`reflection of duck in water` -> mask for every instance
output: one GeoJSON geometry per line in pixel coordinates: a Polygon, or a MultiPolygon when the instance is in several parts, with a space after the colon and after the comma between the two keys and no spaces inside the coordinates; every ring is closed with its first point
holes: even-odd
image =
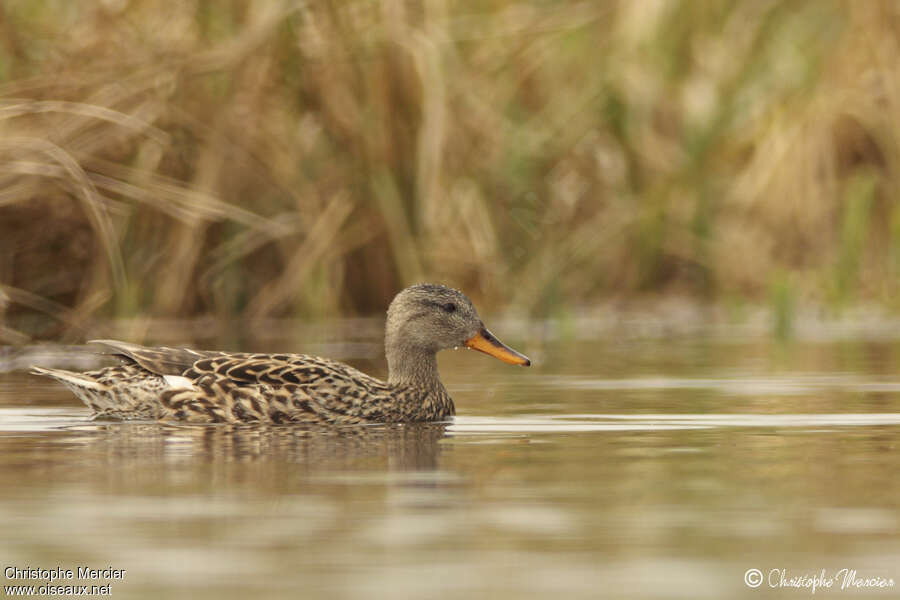
{"type": "Polygon", "coordinates": [[[362,423],[438,421],[454,414],[454,403],[440,381],[435,354],[440,350],[460,346],[472,347],[509,363],[528,366],[531,360],[501,343],[484,326],[470,300],[459,291],[439,285],[423,284],[406,288],[395,297],[388,309],[385,342],[389,374],[387,383],[330,359],[294,354],[255,354],[145,347],[118,341],[98,341],[110,351],[124,359],[124,364],[91,372],[81,373],[35,367],[32,372],[59,379],[100,416],[129,419],[146,418],[189,422],[358,424],[362,423]]]}
{"type": "MultiPolygon", "coordinates": [[[[146,473],[148,457],[153,457],[157,463],[176,462],[188,457],[191,464],[206,462],[211,464],[257,462],[260,468],[274,471],[341,472],[428,471],[437,469],[441,448],[439,441],[445,437],[446,423],[417,423],[340,427],[325,425],[310,425],[302,427],[289,427],[260,424],[250,427],[238,424],[209,427],[188,427],[175,423],[153,422],[99,424],[99,428],[71,433],[80,443],[99,450],[93,453],[100,461],[109,460],[118,465],[140,463],[140,470],[146,473]]],[[[258,481],[283,481],[283,477],[254,477],[258,481]]]]}

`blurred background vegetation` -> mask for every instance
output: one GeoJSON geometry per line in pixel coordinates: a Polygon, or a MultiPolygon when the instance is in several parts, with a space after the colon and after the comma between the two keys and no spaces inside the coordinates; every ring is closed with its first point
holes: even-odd
{"type": "Polygon", "coordinates": [[[16,343],[42,337],[78,338],[88,322],[113,317],[255,319],[380,313],[399,287],[422,280],[446,282],[470,293],[486,309],[512,306],[525,315],[544,316],[607,302],[677,296],[707,303],[770,305],[781,311],[801,301],[835,309],[865,301],[897,310],[900,255],[900,4],[893,1],[640,0],[602,1],[357,0],[293,2],[276,0],[106,0],[5,0],[0,9],[0,341],[16,343]]]}

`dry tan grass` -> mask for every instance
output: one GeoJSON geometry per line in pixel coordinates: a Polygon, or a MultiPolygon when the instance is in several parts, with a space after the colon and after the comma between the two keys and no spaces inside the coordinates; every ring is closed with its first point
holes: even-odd
{"type": "Polygon", "coordinates": [[[489,306],[511,303],[535,315],[611,297],[673,293],[767,301],[774,288],[838,305],[860,299],[895,304],[900,263],[900,216],[896,201],[900,105],[900,11],[894,2],[657,1],[653,2],[361,1],[333,2],[136,0],[87,3],[10,1],[0,17],[0,320],[0,337],[15,342],[34,336],[75,336],[95,316],[185,316],[203,314],[252,318],[380,311],[399,286],[427,278],[461,286],[489,306]]]}

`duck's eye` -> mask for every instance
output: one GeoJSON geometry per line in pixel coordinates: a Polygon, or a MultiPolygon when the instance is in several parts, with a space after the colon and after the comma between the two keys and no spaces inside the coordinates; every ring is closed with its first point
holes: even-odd
{"type": "Polygon", "coordinates": [[[453,313],[456,311],[457,307],[454,303],[450,302],[443,305],[442,308],[446,313],[453,313]]]}

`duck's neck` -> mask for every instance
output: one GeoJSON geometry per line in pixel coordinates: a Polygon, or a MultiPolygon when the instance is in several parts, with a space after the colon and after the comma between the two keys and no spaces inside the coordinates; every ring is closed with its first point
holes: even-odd
{"type": "Polygon", "coordinates": [[[437,367],[436,354],[432,351],[414,348],[400,344],[391,344],[386,347],[386,354],[389,374],[388,383],[394,385],[402,385],[418,387],[427,390],[438,389],[443,390],[437,367]]]}
{"type": "Polygon", "coordinates": [[[388,384],[398,389],[399,397],[405,397],[410,404],[403,409],[406,417],[413,420],[428,421],[441,420],[453,415],[455,411],[452,399],[442,384],[438,372],[435,348],[426,348],[411,343],[408,337],[393,335],[389,328],[386,338],[386,355],[389,373],[388,384]]]}

